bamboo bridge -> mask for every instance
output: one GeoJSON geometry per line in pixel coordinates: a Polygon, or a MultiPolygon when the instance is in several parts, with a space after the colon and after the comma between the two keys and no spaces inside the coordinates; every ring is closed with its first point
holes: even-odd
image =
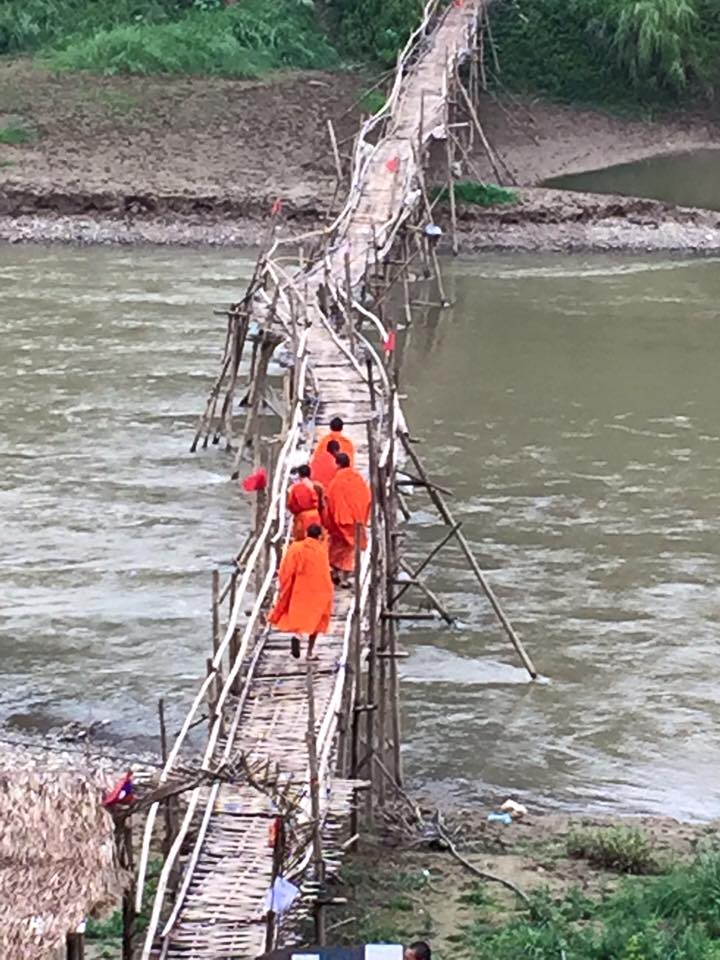
{"type": "MultiPolygon", "coordinates": [[[[435,144],[447,159],[452,219],[456,222],[451,167],[465,139],[483,135],[472,101],[477,79],[477,36],[486,15],[486,0],[430,1],[419,26],[399,56],[393,85],[384,107],[361,127],[355,143],[347,202],[329,227],[291,240],[273,240],[261,256],[245,296],[230,309],[221,368],[200,423],[192,450],[222,440],[236,455],[236,472],[247,452],[268,471],[268,488],[256,495],[253,534],[238,555],[226,582],[213,572],[213,656],[176,740],[167,748],[161,782],[171,785],[201,750],[199,774],[182,810],[170,800],[152,805],[145,826],[135,908],[139,911],[154,835],[162,833],[164,854],[142,958],[250,958],[291,939],[304,919],[313,917],[317,939],[323,938],[327,877],[338,867],[343,850],[355,842],[361,812],[368,817],[402,781],[397,632],[401,597],[419,588],[447,620],[449,616],[420,577],[427,563],[452,538],[458,543],[531,675],[535,671],[439,492],[425,475],[404,421],[397,390],[396,314],[403,324],[411,319],[410,264],[435,275],[441,299],[444,295],[431,231],[432,205],[425,179],[425,166],[435,144]],[[330,632],[318,642],[319,662],[309,665],[289,658],[288,641],[267,626],[264,615],[273,596],[276,570],[289,531],[285,505],[291,469],[308,458],[318,433],[338,414],[356,447],[356,466],[368,477],[374,494],[369,549],[358,558],[353,591],[337,590],[330,632]],[[398,556],[398,517],[404,510],[399,470],[405,480],[427,490],[447,530],[429,558],[414,571],[398,556]],[[260,424],[269,406],[283,420],[279,434],[265,438],[260,424]],[[269,382],[268,366],[278,356],[285,367],[281,397],[269,382]],[[288,909],[280,901],[286,880],[300,893],[288,909]],[[246,423],[236,435],[233,418],[241,399],[246,423]],[[470,94],[460,82],[460,66],[469,62],[470,94]],[[402,294],[402,305],[389,304],[390,291],[402,294]],[[463,102],[465,120],[452,123],[463,102]],[[240,376],[251,352],[247,382],[240,376]]],[[[339,178],[344,176],[330,127],[339,178]]]]}

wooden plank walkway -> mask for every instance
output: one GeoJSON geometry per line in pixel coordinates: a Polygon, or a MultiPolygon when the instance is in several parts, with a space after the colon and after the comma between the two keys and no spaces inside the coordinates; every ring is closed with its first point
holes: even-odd
{"type": "MultiPolygon", "coordinates": [[[[439,18],[427,15],[433,32],[419,36],[414,63],[401,62],[395,87],[389,101],[391,112],[384,137],[373,147],[360,137],[350,197],[338,220],[323,262],[286,282],[296,291],[302,286],[303,319],[308,323],[305,346],[319,404],[313,432],[301,430],[291,452],[295,463],[335,415],[342,415],[357,452],[357,467],[368,474],[367,427],[372,404],[364,370],[353,357],[347,339],[332,334],[318,304],[319,287],[328,283],[345,292],[348,273],[353,290],[359,286],[376,255],[386,255],[398,230],[417,202],[416,176],[420,150],[445,123],[449,83],[458,60],[470,50],[476,22],[486,0],[458,0],[439,18]]],[[[161,904],[157,902],[143,954],[144,960],[154,954],[159,937],[162,958],[203,960],[258,956],[266,948],[265,899],[272,878],[272,850],[268,843],[268,828],[273,812],[267,800],[248,784],[216,784],[199,789],[194,823],[198,831],[194,851],[184,864],[185,878],[167,924],[158,924],[161,904]]],[[[306,668],[289,657],[288,638],[263,629],[249,646],[255,657],[242,695],[226,698],[221,733],[211,749],[213,759],[236,755],[278,763],[283,776],[308,787],[306,668]]],[[[332,776],[337,724],[347,663],[349,630],[354,599],[350,591],[337,591],[331,631],[320,640],[313,684],[323,788],[322,801],[325,833],[336,832],[349,811],[353,786],[332,776]]],[[[267,314],[267,296],[255,305],[267,314]]]]}

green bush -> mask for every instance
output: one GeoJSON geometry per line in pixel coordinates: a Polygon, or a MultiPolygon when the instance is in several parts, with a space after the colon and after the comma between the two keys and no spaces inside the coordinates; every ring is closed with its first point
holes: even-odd
{"type": "Polygon", "coordinates": [[[194,10],[176,22],[131,24],[100,30],[88,37],[79,37],[51,57],[51,65],[60,70],[86,70],[106,74],[187,74],[250,77],[269,69],[282,67],[315,68],[333,66],[337,61],[337,54],[317,28],[311,10],[296,0],[280,0],[272,5],[256,0],[248,0],[242,4],[214,12],[194,10]]]}
{"type": "Polygon", "coordinates": [[[23,127],[11,126],[0,128],[0,144],[7,145],[20,145],[29,143],[35,140],[36,136],[34,132],[23,127]]]}
{"type": "Polygon", "coordinates": [[[566,842],[567,856],[586,860],[594,866],[622,873],[641,875],[657,873],[659,868],[652,839],[644,831],[631,827],[608,827],[589,830],[578,830],[570,833],[566,842]]]}
{"type": "MultiPolygon", "coordinates": [[[[518,192],[492,184],[487,184],[471,181],[461,181],[456,183],[454,187],[455,197],[458,202],[481,206],[490,206],[498,204],[515,204],[518,199],[518,192]]],[[[447,186],[433,189],[432,196],[444,201],[448,199],[449,193],[447,186]]]]}
{"type": "Polygon", "coordinates": [[[419,22],[423,6],[422,0],[335,0],[334,7],[340,39],[346,54],[354,60],[371,60],[387,66],[394,65],[398,53],[419,22]]]}
{"type": "Polygon", "coordinates": [[[182,15],[187,11],[187,4],[182,0],[0,0],[0,54],[26,53],[51,46],[61,46],[68,38],[79,35],[88,36],[100,29],[110,29],[117,26],[142,23],[161,23],[182,15]]]}
{"type": "Polygon", "coordinates": [[[558,99],[631,106],[658,105],[675,101],[684,90],[701,93],[718,80],[720,53],[720,4],[715,0],[505,0],[492,5],[493,24],[504,83],[519,90],[540,90],[558,99]]]}
{"type": "Polygon", "coordinates": [[[565,955],[570,960],[720,960],[720,858],[709,854],[687,867],[676,869],[666,876],[651,878],[627,878],[616,891],[595,902],[575,890],[557,900],[547,891],[532,893],[530,911],[499,927],[490,907],[478,907],[474,919],[463,933],[463,944],[471,960],[558,960],[565,955]]]}

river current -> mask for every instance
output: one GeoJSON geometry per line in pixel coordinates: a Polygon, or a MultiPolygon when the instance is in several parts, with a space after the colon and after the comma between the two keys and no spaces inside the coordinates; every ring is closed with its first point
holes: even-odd
{"type": "MultiPolygon", "coordinates": [[[[407,414],[429,471],[454,492],[451,505],[544,679],[530,684],[461,557],[449,549],[433,573],[433,586],[461,621],[455,628],[409,624],[403,635],[405,761],[409,780],[443,801],[484,802],[512,792],[543,808],[652,812],[696,819],[720,815],[720,702],[713,668],[720,614],[718,381],[720,272],[717,262],[642,258],[493,256],[447,264],[452,309],[419,314],[405,344],[403,379],[407,414]]],[[[103,722],[102,737],[155,746],[157,697],[165,696],[173,723],[182,716],[209,652],[210,565],[231,555],[248,526],[248,503],[228,477],[228,461],[218,447],[190,456],[193,427],[218,363],[224,320],[212,311],[234,299],[253,266],[251,252],[0,247],[1,333],[0,725],[30,731],[53,729],[71,720],[103,722]]],[[[418,560],[442,533],[424,498],[414,494],[405,549],[418,560]]]]}

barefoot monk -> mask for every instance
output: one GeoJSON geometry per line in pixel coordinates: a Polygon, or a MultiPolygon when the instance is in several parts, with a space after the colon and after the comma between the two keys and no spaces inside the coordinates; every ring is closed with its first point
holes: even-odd
{"type": "Polygon", "coordinates": [[[352,467],[348,455],[340,452],[337,457],[338,471],[326,490],[326,506],[325,517],[329,538],[329,558],[335,582],[344,586],[349,584],[348,575],[353,572],[355,564],[356,525],[361,525],[360,536],[360,549],[364,550],[367,546],[366,527],[370,519],[371,493],[368,484],[359,472],[352,467]]]}
{"type": "Polygon", "coordinates": [[[322,530],[319,524],[311,524],[307,529],[305,538],[290,544],[281,563],[279,571],[279,593],[275,604],[267,619],[280,631],[291,633],[291,654],[297,659],[300,655],[300,639],[303,634],[308,637],[307,660],[314,659],[313,653],[317,634],[326,632],[330,622],[333,599],[333,587],[329,569],[327,545],[321,540],[322,530]]]}

